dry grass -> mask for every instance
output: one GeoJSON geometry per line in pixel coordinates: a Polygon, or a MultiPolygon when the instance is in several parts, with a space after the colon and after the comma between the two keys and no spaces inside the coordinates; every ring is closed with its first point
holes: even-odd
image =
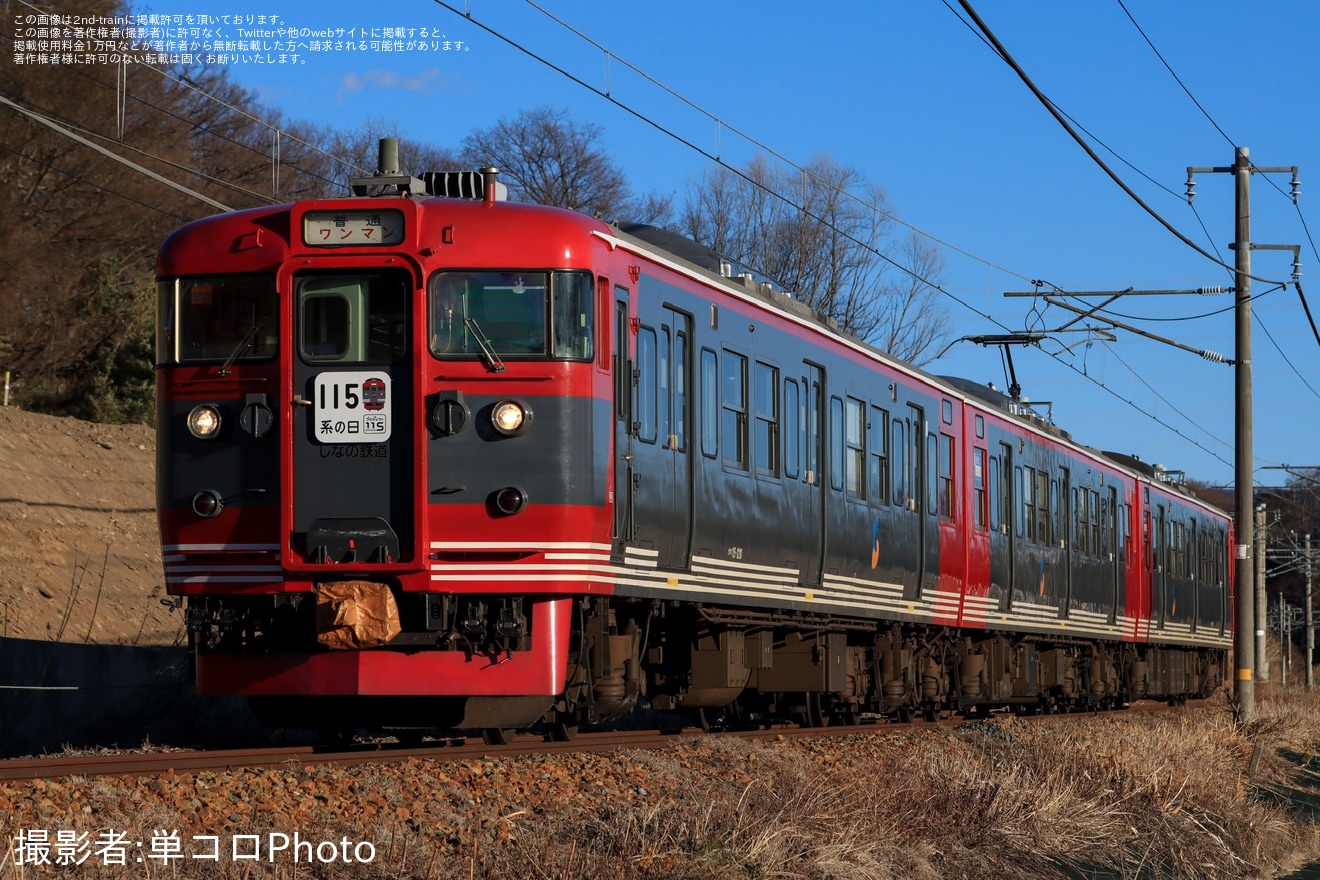
{"type": "Polygon", "coordinates": [[[984,878],[1007,880],[1049,877],[1198,878],[1274,877],[1320,854],[1320,841],[1305,809],[1320,791],[1320,780],[1299,767],[1320,749],[1320,697],[1291,693],[1286,699],[1258,699],[1258,719],[1248,727],[1238,726],[1227,702],[1169,713],[1113,713],[1039,725],[1010,719],[968,724],[958,731],[870,737],[825,746],[844,757],[725,741],[705,745],[717,766],[756,765],[756,775],[747,781],[697,778],[662,754],[634,756],[657,773],[682,782],[642,808],[603,805],[593,814],[568,817],[468,861],[476,876],[570,878],[984,878]],[[1254,745],[1261,744],[1263,757],[1256,778],[1247,773],[1254,745]]]}
{"type": "MultiPolygon", "coordinates": [[[[206,877],[465,878],[558,880],[804,878],[1036,880],[1040,878],[1260,878],[1280,876],[1304,861],[1320,858],[1320,756],[1320,696],[1294,692],[1283,698],[1260,697],[1254,723],[1239,726],[1227,701],[1167,713],[1127,712],[1029,722],[1009,717],[914,732],[885,730],[845,739],[759,742],[707,736],[659,751],[369,766],[347,771],[294,768],[208,780],[84,781],[12,797],[0,824],[10,835],[15,827],[71,827],[63,801],[75,790],[90,825],[128,829],[179,828],[181,834],[264,834],[299,830],[320,840],[374,840],[379,855],[371,865],[209,862],[129,867],[129,875],[206,877]],[[1262,747],[1258,772],[1247,774],[1256,745],[1262,747]]],[[[76,869],[80,877],[124,877],[124,868],[99,866],[94,859],[76,869]]],[[[46,874],[5,861],[0,878],[46,874]]]]}

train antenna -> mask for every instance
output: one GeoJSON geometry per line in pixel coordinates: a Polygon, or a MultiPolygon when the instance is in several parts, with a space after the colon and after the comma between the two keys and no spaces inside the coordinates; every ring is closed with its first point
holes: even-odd
{"type": "Polygon", "coordinates": [[[365,197],[370,195],[373,188],[383,188],[376,195],[383,196],[396,195],[427,194],[427,188],[421,179],[400,173],[399,168],[398,138],[380,138],[378,145],[378,171],[373,177],[350,178],[350,192],[353,197],[365,197]]]}

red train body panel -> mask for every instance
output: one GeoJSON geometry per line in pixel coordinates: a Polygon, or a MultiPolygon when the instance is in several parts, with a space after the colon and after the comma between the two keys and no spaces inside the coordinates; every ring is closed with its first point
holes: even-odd
{"type": "Polygon", "coordinates": [[[1229,519],[1134,460],[1091,451],[990,390],[925,374],[840,334],[792,298],[673,254],[652,231],[631,233],[576,213],[499,201],[395,195],[311,202],[225,214],[186,225],[163,244],[158,261],[158,503],[168,591],[186,598],[202,693],[247,695],[274,724],[520,727],[540,721],[559,731],[629,712],[645,698],[653,706],[807,720],[1007,705],[1028,708],[1204,694],[1222,681],[1230,633],[1229,519]]]}

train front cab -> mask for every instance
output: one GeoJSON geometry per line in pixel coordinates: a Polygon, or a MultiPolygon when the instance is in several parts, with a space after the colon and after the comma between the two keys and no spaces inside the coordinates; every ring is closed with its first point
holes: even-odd
{"type": "Polygon", "coordinates": [[[596,395],[609,384],[609,361],[596,346],[597,283],[590,269],[565,266],[567,251],[589,266],[592,249],[582,221],[511,242],[480,204],[392,199],[365,206],[361,201],[323,202],[212,218],[176,232],[160,252],[159,510],[169,592],[186,597],[200,693],[251,697],[267,721],[284,726],[352,725],[345,719],[427,726],[514,727],[537,720],[564,690],[569,671],[572,594],[594,583],[584,555],[594,545],[608,559],[605,499],[610,404],[596,395]],[[388,241],[321,247],[325,229],[354,238],[373,230],[388,241]],[[336,626],[354,615],[389,618],[383,628],[336,626]],[[445,240],[444,261],[411,257],[445,240]]]}

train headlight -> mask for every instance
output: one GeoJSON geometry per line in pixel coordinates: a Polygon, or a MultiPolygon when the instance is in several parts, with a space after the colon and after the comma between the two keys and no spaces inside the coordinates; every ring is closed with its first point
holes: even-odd
{"type": "Polygon", "coordinates": [[[209,404],[203,404],[194,407],[187,417],[187,425],[191,434],[198,439],[212,439],[218,436],[221,423],[221,417],[217,408],[209,404]]]}
{"type": "Polygon", "coordinates": [[[531,420],[531,412],[524,404],[515,400],[504,400],[494,406],[491,413],[491,422],[496,431],[505,436],[515,436],[524,432],[531,420]]]}
{"type": "Polygon", "coordinates": [[[199,517],[212,518],[219,515],[224,506],[221,496],[213,490],[204,490],[197,493],[192,500],[192,509],[199,517]]]}

